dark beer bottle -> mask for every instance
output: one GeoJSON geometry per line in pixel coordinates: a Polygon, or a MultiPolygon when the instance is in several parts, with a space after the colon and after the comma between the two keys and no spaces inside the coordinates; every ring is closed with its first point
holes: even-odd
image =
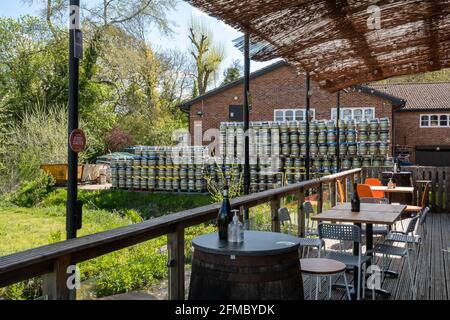
{"type": "Polygon", "coordinates": [[[360,212],[360,199],[357,190],[357,185],[355,182],[354,187],[354,191],[351,200],[351,211],[354,212],[360,212]]]}
{"type": "Polygon", "coordinates": [[[231,205],[229,199],[229,191],[228,186],[225,186],[223,190],[223,201],[218,215],[217,222],[219,237],[220,240],[227,240],[228,238],[228,226],[232,220],[233,218],[231,210],[231,205]]]}

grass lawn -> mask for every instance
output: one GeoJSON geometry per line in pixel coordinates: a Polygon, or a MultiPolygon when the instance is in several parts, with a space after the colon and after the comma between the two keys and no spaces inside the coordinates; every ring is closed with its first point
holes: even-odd
{"type": "MultiPolygon", "coordinates": [[[[83,296],[101,297],[148,287],[157,283],[167,276],[167,253],[164,249],[168,239],[164,236],[153,240],[84,262],[79,265],[81,272],[81,280],[90,283],[88,293],[84,292],[83,296]]],[[[138,194],[118,191],[99,191],[97,192],[81,192],[80,197],[85,203],[85,208],[83,214],[83,229],[79,231],[79,237],[135,223],[151,216],[155,217],[211,203],[209,196],[201,195],[192,195],[138,194]]],[[[0,203],[0,256],[8,255],[17,252],[65,240],[65,190],[59,190],[46,197],[37,208],[22,208],[5,203],[0,203]]],[[[9,299],[31,299],[41,296],[42,279],[36,278],[0,290],[0,296],[9,299]]],[[[190,243],[197,235],[214,231],[214,226],[205,224],[190,228],[186,230],[186,252],[187,262],[190,262],[190,243]]]]}
{"type": "MultiPolygon", "coordinates": [[[[42,208],[23,208],[9,206],[5,207],[0,207],[0,256],[9,254],[63,240],[65,233],[65,208],[60,207],[42,208]]],[[[81,236],[90,234],[126,225],[131,223],[131,221],[116,214],[102,210],[89,210],[84,213],[83,229],[79,232],[81,236]]]]}

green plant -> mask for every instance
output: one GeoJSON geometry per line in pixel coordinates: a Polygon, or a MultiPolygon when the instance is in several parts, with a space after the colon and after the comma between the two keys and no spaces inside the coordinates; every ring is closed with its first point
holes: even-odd
{"type": "Polygon", "coordinates": [[[38,175],[34,180],[22,183],[18,190],[12,194],[11,198],[11,202],[21,207],[26,207],[30,208],[38,204],[52,189],[54,182],[53,178],[48,174],[42,171],[38,175]]]}
{"type": "Polygon", "coordinates": [[[217,173],[217,181],[211,174],[211,172],[209,172],[205,175],[205,179],[207,183],[207,187],[210,194],[214,202],[221,202],[223,199],[223,188],[226,183],[229,189],[229,198],[235,198],[240,196],[242,191],[243,181],[243,174],[239,172],[237,165],[232,165],[228,172],[225,172],[216,165],[216,167],[212,169],[217,173]]]}

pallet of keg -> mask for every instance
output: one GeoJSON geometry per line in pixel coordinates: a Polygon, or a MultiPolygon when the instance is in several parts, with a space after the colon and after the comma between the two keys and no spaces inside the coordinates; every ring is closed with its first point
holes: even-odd
{"type": "Polygon", "coordinates": [[[134,157],[131,169],[132,171],[132,181],[133,179],[132,188],[134,190],[140,190],[141,188],[141,156],[137,156],[135,157],[134,157]]]}
{"type": "MultiPolygon", "coordinates": [[[[128,177],[132,178],[132,170],[128,169],[129,166],[131,168],[133,161],[133,156],[119,156],[121,157],[116,157],[111,160],[111,164],[112,184],[113,188],[118,189],[127,189],[127,182],[128,177]]],[[[131,186],[133,181],[129,180],[128,185],[131,186]]]]}
{"type": "Polygon", "coordinates": [[[283,165],[283,171],[287,180],[286,182],[289,184],[293,184],[295,181],[296,170],[295,166],[295,162],[293,158],[289,157],[285,159],[283,165]]]}

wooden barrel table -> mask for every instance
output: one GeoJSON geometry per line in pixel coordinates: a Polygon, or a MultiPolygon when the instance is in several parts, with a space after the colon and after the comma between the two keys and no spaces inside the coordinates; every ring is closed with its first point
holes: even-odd
{"type": "Polygon", "coordinates": [[[200,236],[193,240],[194,252],[192,267],[192,272],[189,293],[189,300],[303,300],[304,296],[299,256],[299,239],[288,235],[278,233],[251,231],[246,231],[244,243],[240,244],[231,244],[226,241],[220,241],[217,233],[200,236]]]}

